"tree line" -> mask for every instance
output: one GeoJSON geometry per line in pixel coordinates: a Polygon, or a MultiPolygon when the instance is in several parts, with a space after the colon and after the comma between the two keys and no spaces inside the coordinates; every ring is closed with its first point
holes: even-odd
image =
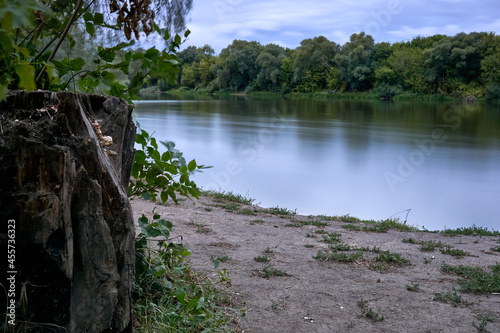
{"type": "Polygon", "coordinates": [[[454,36],[438,35],[427,37],[416,37],[409,41],[390,44],[386,42],[376,43],[371,36],[363,32],[351,35],[350,41],[342,45],[329,40],[323,36],[303,40],[297,48],[292,49],[273,44],[263,45],[255,41],[235,40],[217,55],[209,45],[201,47],[190,46],[179,52],[178,57],[181,67],[175,86],[161,79],[151,83],[162,90],[177,89],[189,89],[210,92],[245,92],[308,93],[320,91],[341,92],[371,92],[387,99],[405,93],[428,95],[437,94],[459,97],[469,97],[495,99],[500,99],[500,36],[484,32],[460,33],[454,36]]]}

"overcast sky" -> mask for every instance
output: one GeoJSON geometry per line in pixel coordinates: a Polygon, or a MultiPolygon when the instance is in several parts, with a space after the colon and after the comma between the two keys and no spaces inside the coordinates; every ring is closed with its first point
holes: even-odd
{"type": "Polygon", "coordinates": [[[208,43],[218,53],[235,39],[243,39],[249,41],[257,41],[263,44],[274,43],[285,47],[296,48],[303,39],[322,35],[335,42],[342,44],[349,40],[351,34],[363,31],[373,36],[376,42],[395,42],[409,40],[416,36],[428,36],[436,34],[454,35],[460,32],[485,31],[500,34],[500,0],[332,0],[328,1],[286,0],[194,0],[193,8],[189,16],[187,27],[193,32],[184,46],[194,45],[198,47],[208,43]]]}

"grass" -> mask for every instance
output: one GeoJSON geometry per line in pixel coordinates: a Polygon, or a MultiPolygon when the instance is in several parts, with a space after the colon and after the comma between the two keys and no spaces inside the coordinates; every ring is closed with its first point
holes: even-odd
{"type": "Polygon", "coordinates": [[[237,203],[231,202],[233,203],[229,203],[222,205],[223,208],[227,210],[225,211],[232,212],[233,212],[239,209],[240,207],[237,203]]]}
{"type": "Polygon", "coordinates": [[[375,322],[383,321],[384,320],[384,316],[379,314],[379,313],[374,311],[373,309],[368,307],[367,305],[368,301],[363,299],[362,299],[357,302],[357,305],[361,308],[361,312],[360,317],[366,317],[374,321],[375,322]]]}
{"type": "Polygon", "coordinates": [[[219,199],[223,199],[229,201],[246,205],[252,205],[252,204],[255,200],[255,199],[248,196],[244,196],[240,194],[236,194],[231,191],[225,192],[227,191],[205,190],[207,191],[202,191],[201,194],[205,196],[208,196],[219,199]]]}
{"type": "Polygon", "coordinates": [[[446,246],[448,246],[440,241],[438,242],[436,242],[432,240],[430,241],[423,241],[418,243],[421,245],[419,249],[423,252],[430,252],[435,251],[436,248],[442,248],[446,246]]]}
{"type": "Polygon", "coordinates": [[[275,251],[271,250],[268,246],[264,251],[264,253],[270,254],[274,252],[275,251]]]}
{"type": "Polygon", "coordinates": [[[256,219],[251,221],[250,220],[250,225],[261,224],[265,223],[265,221],[261,219],[256,219]]]}
{"type": "Polygon", "coordinates": [[[435,293],[433,300],[436,301],[444,303],[451,304],[455,307],[459,305],[467,305],[470,303],[462,298],[461,295],[458,294],[456,289],[452,289],[454,291],[450,292],[435,293]]]}
{"type": "Polygon", "coordinates": [[[263,212],[268,213],[274,215],[294,215],[296,214],[296,210],[294,211],[289,210],[286,208],[281,208],[278,206],[274,207],[273,207],[263,210],[263,212]]]}
{"type": "Polygon", "coordinates": [[[392,253],[388,251],[386,251],[381,253],[374,259],[378,262],[385,262],[389,264],[395,264],[401,267],[401,266],[408,265],[410,264],[410,260],[403,257],[401,254],[397,253],[392,253]]]}
{"type": "Polygon", "coordinates": [[[495,246],[497,247],[492,247],[491,250],[498,252],[500,252],[500,246],[495,246]]]}
{"type": "Polygon", "coordinates": [[[479,236],[500,236],[500,232],[495,230],[489,231],[488,228],[480,227],[474,225],[471,227],[465,227],[454,229],[446,229],[441,232],[445,235],[452,236],[464,235],[479,236]]]}
{"type": "Polygon", "coordinates": [[[490,332],[486,330],[486,327],[488,323],[493,321],[491,317],[492,316],[480,314],[477,319],[481,320],[481,322],[478,326],[473,320],[473,325],[477,330],[479,332],[490,332]]]}
{"type": "Polygon", "coordinates": [[[241,209],[238,213],[239,214],[253,216],[257,215],[257,213],[253,210],[249,208],[245,208],[241,209]]]}
{"type": "Polygon", "coordinates": [[[312,257],[318,260],[327,261],[348,262],[354,262],[359,259],[363,257],[363,252],[361,251],[349,254],[344,253],[340,253],[334,252],[330,253],[321,251],[318,251],[316,255],[312,257]]]}
{"type": "Polygon", "coordinates": [[[412,238],[406,238],[408,239],[403,239],[402,242],[405,243],[413,244],[417,244],[417,242],[412,238]]]}
{"type": "Polygon", "coordinates": [[[327,234],[328,232],[326,230],[322,229],[319,229],[314,232],[317,234],[327,234]]]}
{"type": "Polygon", "coordinates": [[[211,229],[202,224],[196,223],[194,221],[190,221],[192,222],[186,223],[191,226],[195,226],[197,228],[197,232],[200,233],[208,233],[213,230],[211,230],[211,229]]]}
{"type": "Polygon", "coordinates": [[[284,271],[279,270],[273,267],[265,265],[262,270],[261,272],[261,276],[268,279],[269,278],[277,276],[287,276],[288,274],[284,271]]]}
{"type": "Polygon", "coordinates": [[[304,244],[304,247],[309,248],[313,248],[314,246],[315,245],[308,244],[304,244]]]}
{"type": "Polygon", "coordinates": [[[290,223],[285,225],[285,227],[296,227],[296,228],[305,226],[310,225],[312,225],[318,227],[323,227],[328,226],[328,223],[317,219],[316,220],[298,221],[290,223]]]}
{"type": "Polygon", "coordinates": [[[271,259],[266,255],[262,255],[264,256],[259,256],[252,258],[255,260],[253,261],[259,262],[266,263],[270,262],[271,259]]]}
{"type": "Polygon", "coordinates": [[[457,258],[462,258],[465,256],[471,256],[471,254],[462,250],[458,249],[453,249],[449,246],[442,249],[441,248],[441,253],[445,254],[450,255],[457,258]]]}
{"type": "Polygon", "coordinates": [[[329,244],[332,244],[340,242],[341,240],[342,235],[338,233],[328,233],[323,236],[323,240],[322,241],[329,244]]]}
{"type": "Polygon", "coordinates": [[[440,270],[445,273],[451,273],[460,276],[459,283],[462,291],[465,292],[488,293],[496,293],[500,292],[500,263],[490,266],[491,272],[486,271],[484,268],[479,267],[459,265],[460,266],[453,266],[443,263],[440,270]]]}
{"type": "Polygon", "coordinates": [[[409,291],[414,292],[420,291],[419,290],[420,285],[417,283],[413,283],[412,281],[411,285],[406,285],[406,289],[409,291]]]}
{"type": "Polygon", "coordinates": [[[418,229],[414,227],[398,221],[400,219],[389,219],[377,222],[372,220],[364,220],[364,221],[357,219],[360,222],[354,222],[357,223],[361,222],[365,225],[361,226],[353,223],[352,224],[353,218],[350,219],[350,224],[344,225],[343,224],[342,228],[353,231],[361,231],[370,232],[385,233],[392,229],[395,230],[404,232],[417,231],[418,229]]]}

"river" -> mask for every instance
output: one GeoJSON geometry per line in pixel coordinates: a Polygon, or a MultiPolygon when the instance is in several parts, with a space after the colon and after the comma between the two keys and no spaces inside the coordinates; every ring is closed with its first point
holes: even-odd
{"type": "Polygon", "coordinates": [[[404,221],[410,208],[406,223],[431,230],[464,227],[475,225],[500,230],[500,106],[481,103],[467,105],[455,102],[438,103],[262,98],[239,96],[185,96],[163,95],[154,100],[136,101],[134,114],[141,127],[154,135],[158,140],[172,140],[188,161],[195,158],[198,163],[214,166],[193,178],[203,189],[217,189],[245,194],[257,199],[255,203],[265,207],[285,207],[301,214],[349,215],[365,219],[384,219],[397,216],[404,221]]]}

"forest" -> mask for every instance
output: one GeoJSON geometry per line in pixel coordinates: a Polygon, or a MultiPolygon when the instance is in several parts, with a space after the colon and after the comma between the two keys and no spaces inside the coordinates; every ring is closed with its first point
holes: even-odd
{"type": "Polygon", "coordinates": [[[371,36],[362,32],[351,35],[349,42],[341,45],[322,36],[306,39],[295,49],[284,48],[274,44],[263,45],[255,41],[235,40],[217,55],[209,45],[201,47],[190,46],[177,53],[181,66],[175,85],[169,84],[167,80],[150,81],[152,85],[163,91],[172,89],[191,90],[210,93],[217,92],[273,92],[281,94],[323,92],[335,93],[356,92],[370,92],[387,99],[404,94],[427,95],[437,94],[461,98],[466,97],[493,99],[500,99],[500,36],[484,32],[460,33],[454,36],[438,35],[426,37],[417,36],[410,41],[390,44],[386,42],[376,43],[371,36]]]}

